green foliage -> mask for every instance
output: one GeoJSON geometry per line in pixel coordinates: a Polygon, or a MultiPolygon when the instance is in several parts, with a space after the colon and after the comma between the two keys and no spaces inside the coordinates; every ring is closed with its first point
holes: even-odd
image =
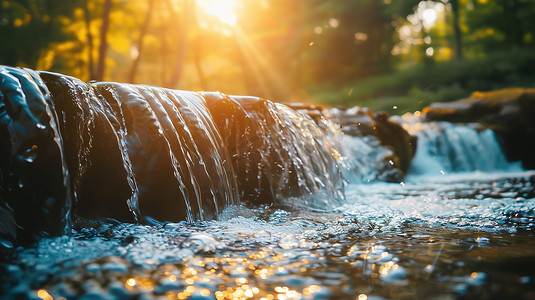
{"type": "Polygon", "coordinates": [[[334,106],[342,105],[349,107],[357,105],[370,107],[374,110],[383,110],[395,114],[401,114],[408,111],[420,110],[433,102],[451,101],[466,97],[475,91],[485,91],[510,87],[535,87],[535,70],[531,66],[535,65],[535,53],[529,49],[517,49],[509,51],[500,51],[482,58],[437,62],[430,67],[416,66],[389,74],[371,77],[361,80],[356,80],[352,83],[342,88],[332,85],[326,85],[310,88],[309,93],[317,96],[316,101],[334,106]]]}
{"type": "Polygon", "coordinates": [[[512,46],[521,46],[529,44],[533,45],[534,41],[529,36],[535,32],[535,3],[531,0],[496,0],[492,1],[475,1],[469,5],[466,14],[466,25],[469,29],[472,46],[481,51],[485,51],[488,49],[506,49],[512,46]]]}
{"type": "Polygon", "coordinates": [[[80,4],[78,0],[4,0],[0,2],[0,39],[2,43],[0,47],[0,64],[17,66],[18,65],[34,67],[48,45],[52,43],[71,39],[74,37],[65,35],[62,29],[64,18],[68,18],[72,16],[73,9],[80,4]]]}
{"type": "Polygon", "coordinates": [[[375,108],[390,109],[397,105],[397,112],[418,108],[431,101],[446,101],[469,95],[473,90],[486,90],[509,86],[533,86],[533,52],[521,49],[533,48],[535,41],[535,0],[378,0],[264,0],[260,1],[236,0],[237,25],[223,24],[218,17],[204,12],[200,0],[164,0],[126,1],[112,0],[107,37],[107,56],[99,52],[102,37],[104,0],[0,0],[0,64],[23,66],[65,73],[87,80],[94,77],[98,60],[105,62],[104,80],[131,81],[190,90],[209,89],[238,94],[242,93],[282,100],[308,101],[307,96],[334,105],[368,105],[375,108]],[[434,26],[423,29],[423,9],[442,6],[434,26]],[[410,28],[403,41],[401,28],[410,28]]]}

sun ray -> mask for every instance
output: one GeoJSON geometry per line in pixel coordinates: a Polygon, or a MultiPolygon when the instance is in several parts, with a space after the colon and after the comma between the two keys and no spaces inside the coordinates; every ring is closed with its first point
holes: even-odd
{"type": "Polygon", "coordinates": [[[237,15],[235,11],[236,7],[236,0],[198,0],[197,5],[207,14],[216,17],[223,23],[230,25],[236,24],[237,19],[237,15]]]}

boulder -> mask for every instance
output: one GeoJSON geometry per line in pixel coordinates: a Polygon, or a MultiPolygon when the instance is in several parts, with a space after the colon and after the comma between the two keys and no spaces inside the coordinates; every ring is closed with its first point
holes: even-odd
{"type": "Polygon", "coordinates": [[[0,248],[8,246],[16,242],[21,244],[32,243],[41,237],[61,234],[67,231],[72,200],[70,189],[71,184],[65,162],[58,116],[54,113],[54,106],[47,88],[37,74],[31,70],[0,66],[0,248]]]}
{"type": "Polygon", "coordinates": [[[374,134],[383,146],[390,148],[393,152],[395,156],[394,165],[398,168],[405,174],[408,172],[413,158],[416,152],[417,141],[417,137],[411,135],[398,123],[390,120],[388,113],[384,112],[377,112],[374,116],[375,125],[374,128],[374,134]]]}
{"type": "Polygon", "coordinates": [[[500,141],[507,159],[511,161],[522,161],[523,167],[529,169],[535,169],[535,141],[535,89],[508,89],[486,92],[474,92],[469,98],[447,103],[434,103],[423,110],[426,119],[432,121],[446,121],[456,123],[479,123],[494,130],[500,141]]]}

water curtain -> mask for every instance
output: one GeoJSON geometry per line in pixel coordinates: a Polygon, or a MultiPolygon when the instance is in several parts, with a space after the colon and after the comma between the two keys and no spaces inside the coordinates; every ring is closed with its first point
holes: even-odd
{"type": "MultiPolygon", "coordinates": [[[[108,82],[85,83],[75,78],[58,74],[1,66],[0,71],[0,146],[0,213],[10,217],[3,227],[18,226],[18,235],[38,236],[61,234],[68,231],[73,216],[87,218],[109,218],[129,222],[143,222],[147,216],[162,221],[193,221],[215,219],[225,207],[245,201],[296,206],[302,205],[319,210],[326,210],[340,204],[344,197],[339,155],[326,134],[309,116],[299,113],[281,104],[253,97],[238,97],[215,93],[198,93],[137,85],[108,82]]],[[[3,230],[3,235],[10,234],[11,230],[3,230]]]]}
{"type": "Polygon", "coordinates": [[[485,172],[519,172],[523,170],[520,162],[509,162],[506,158],[495,134],[491,129],[482,127],[479,123],[455,124],[448,122],[426,122],[420,117],[416,117],[411,114],[406,114],[398,120],[408,132],[418,137],[418,147],[410,169],[409,175],[419,176],[440,175],[455,173],[462,173],[478,171],[485,172]]]}

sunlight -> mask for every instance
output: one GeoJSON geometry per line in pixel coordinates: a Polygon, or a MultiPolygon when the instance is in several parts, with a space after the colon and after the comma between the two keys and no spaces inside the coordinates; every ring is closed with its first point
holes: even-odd
{"type": "Polygon", "coordinates": [[[205,13],[216,17],[222,22],[229,25],[234,25],[237,19],[237,15],[235,11],[236,0],[198,0],[197,4],[205,13]]]}
{"type": "Polygon", "coordinates": [[[251,40],[243,31],[240,27],[237,26],[232,29],[244,58],[247,62],[251,69],[252,73],[260,88],[266,94],[269,90],[269,84],[273,84],[280,91],[287,89],[287,78],[274,67],[272,62],[273,58],[266,53],[261,52],[251,40]]]}

